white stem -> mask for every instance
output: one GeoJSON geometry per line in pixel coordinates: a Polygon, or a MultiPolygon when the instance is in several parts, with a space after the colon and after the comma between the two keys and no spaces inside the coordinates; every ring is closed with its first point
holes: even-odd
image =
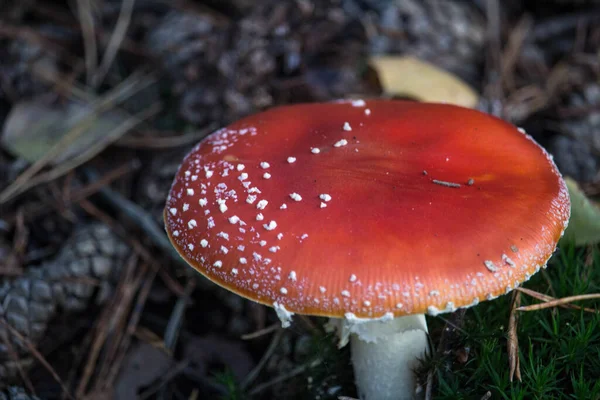
{"type": "Polygon", "coordinates": [[[416,395],[416,378],[413,370],[419,365],[417,360],[429,352],[426,321],[423,313],[389,320],[373,320],[357,324],[350,328],[351,333],[350,337],[353,363],[357,387],[361,400],[405,400],[414,399],[416,395]]]}

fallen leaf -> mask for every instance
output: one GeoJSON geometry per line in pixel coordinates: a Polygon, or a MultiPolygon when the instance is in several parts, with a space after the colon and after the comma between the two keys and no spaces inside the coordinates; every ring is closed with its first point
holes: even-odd
{"type": "Polygon", "coordinates": [[[51,149],[62,140],[64,136],[79,124],[85,124],[84,129],[73,141],[63,148],[59,155],[51,160],[49,164],[58,164],[81,153],[95,143],[106,138],[107,133],[113,131],[129,117],[124,113],[111,110],[92,117],[90,121],[86,123],[85,119],[90,117],[92,113],[91,107],[83,103],[71,102],[59,105],[51,105],[41,100],[32,100],[19,103],[13,107],[5,122],[1,140],[2,146],[11,153],[32,163],[40,159],[51,149]]]}
{"type": "Polygon", "coordinates": [[[592,244],[600,243],[600,209],[596,204],[589,200],[574,180],[567,178],[565,179],[571,199],[571,215],[568,227],[565,232],[563,240],[571,241],[577,246],[592,244]]]}
{"type": "Polygon", "coordinates": [[[412,56],[375,56],[370,59],[369,63],[376,72],[384,92],[389,95],[409,97],[424,102],[433,102],[453,104],[465,107],[475,108],[478,102],[478,94],[471,87],[454,75],[446,71],[412,56]]]}

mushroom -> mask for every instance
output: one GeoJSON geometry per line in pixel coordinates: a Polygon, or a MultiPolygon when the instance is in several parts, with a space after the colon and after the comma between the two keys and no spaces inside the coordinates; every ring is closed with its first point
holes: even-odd
{"type": "Polygon", "coordinates": [[[415,395],[414,366],[428,350],[426,314],[435,315],[478,304],[513,290],[547,263],[569,220],[570,204],[566,186],[550,156],[525,133],[504,121],[473,110],[450,105],[381,100],[356,100],[280,107],[246,118],[213,133],[198,144],[184,160],[176,176],[164,212],[169,239],[184,259],[208,279],[250,300],[274,307],[285,328],[294,314],[330,317],[338,328],[341,344],[351,341],[353,365],[360,397],[367,400],[409,399],[415,395]]]}

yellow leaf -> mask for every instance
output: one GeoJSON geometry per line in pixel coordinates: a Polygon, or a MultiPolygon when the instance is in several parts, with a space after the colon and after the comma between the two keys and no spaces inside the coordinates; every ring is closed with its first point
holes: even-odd
{"type": "Polygon", "coordinates": [[[378,56],[370,58],[370,65],[376,72],[385,94],[408,97],[425,102],[448,103],[471,108],[475,108],[478,102],[478,95],[471,87],[454,75],[426,62],[420,60],[412,56],[378,56]]]}

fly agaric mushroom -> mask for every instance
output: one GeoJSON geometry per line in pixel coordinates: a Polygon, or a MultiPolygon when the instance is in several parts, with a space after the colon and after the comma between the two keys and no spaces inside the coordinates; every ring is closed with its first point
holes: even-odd
{"type": "Polygon", "coordinates": [[[379,100],[371,101],[356,100],[322,104],[309,104],[280,107],[243,119],[208,136],[187,155],[174,181],[165,209],[166,226],[171,242],[186,261],[208,279],[248,299],[273,307],[285,327],[294,313],[337,318],[342,344],[350,337],[356,380],[362,399],[371,400],[412,398],[415,390],[414,366],[428,350],[425,314],[433,315],[475,305],[509,292],[545,266],[567,224],[571,208],[567,189],[550,156],[522,131],[498,119],[473,110],[448,105],[379,100]]]}

